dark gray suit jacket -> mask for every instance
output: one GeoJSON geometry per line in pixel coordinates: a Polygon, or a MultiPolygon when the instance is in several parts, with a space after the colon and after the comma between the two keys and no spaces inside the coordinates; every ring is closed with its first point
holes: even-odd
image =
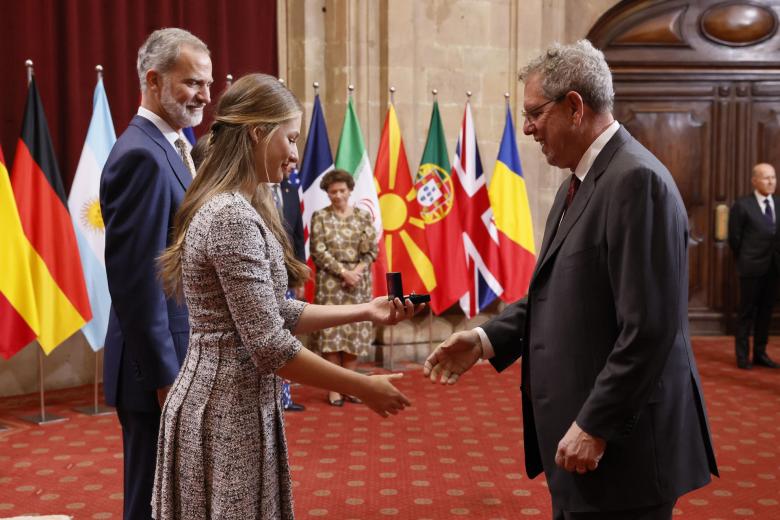
{"type": "Polygon", "coordinates": [[[544,239],[527,298],[508,306],[501,314],[483,326],[497,354],[491,361],[499,372],[522,356],[522,388],[526,469],[531,478],[544,470],[555,507],[570,511],[600,511],[629,509],[666,502],[707,483],[717,471],[698,373],[691,348],[688,329],[688,220],[683,203],[669,171],[622,127],[599,154],[559,227],[569,180],[560,187],[547,220],[544,239]],[[586,432],[607,440],[606,452],[596,471],[583,475],[569,473],[554,464],[557,444],[575,419],[586,432]]]}
{"type": "MultiPolygon", "coordinates": [[[[775,215],[775,226],[769,225],[753,193],[750,195],[737,199],[731,209],[729,216],[729,244],[734,254],[739,275],[743,277],[758,277],[767,274],[773,263],[780,272],[780,236],[777,215],[775,215]]],[[[773,196],[775,211],[780,210],[780,198],[773,196]]]]}

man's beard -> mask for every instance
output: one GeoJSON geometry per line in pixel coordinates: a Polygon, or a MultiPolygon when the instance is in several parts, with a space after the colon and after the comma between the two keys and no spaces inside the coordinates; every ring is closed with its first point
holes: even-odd
{"type": "Polygon", "coordinates": [[[161,94],[160,103],[167,114],[172,121],[181,128],[194,127],[201,123],[203,116],[203,109],[197,110],[189,110],[186,104],[182,104],[175,100],[171,92],[170,84],[166,81],[163,86],[161,94]]]}

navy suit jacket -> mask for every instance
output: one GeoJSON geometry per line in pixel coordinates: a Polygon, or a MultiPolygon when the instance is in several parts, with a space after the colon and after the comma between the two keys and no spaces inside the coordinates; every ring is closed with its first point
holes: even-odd
{"type": "Polygon", "coordinates": [[[100,187],[100,200],[106,235],[105,260],[112,303],[105,346],[104,375],[104,390],[107,403],[124,409],[145,412],[159,412],[156,390],[173,383],[186,354],[189,332],[187,307],[165,297],[158,276],[157,258],[168,245],[175,214],[191,181],[191,175],[176,151],[152,122],[136,115],[114,145],[102,172],[100,187]]]}
{"type": "MultiPolygon", "coordinates": [[[[736,260],[737,270],[740,276],[747,277],[760,277],[768,273],[770,268],[773,264],[780,270],[780,231],[779,220],[775,214],[775,225],[769,225],[753,193],[737,199],[731,209],[729,217],[729,232],[728,241],[736,260]]],[[[780,208],[780,197],[772,195],[776,213],[780,208]]]]}
{"type": "Polygon", "coordinates": [[[282,193],[283,205],[284,223],[294,251],[296,258],[302,262],[305,262],[305,245],[301,207],[297,187],[291,185],[286,178],[280,183],[282,193]]]}
{"type": "Polygon", "coordinates": [[[544,470],[554,505],[566,511],[600,511],[632,509],[666,502],[707,483],[717,471],[700,383],[688,333],[688,219],[680,194],[669,171],[621,126],[599,154],[561,222],[569,179],[560,186],[548,217],[542,246],[527,298],[510,306],[483,327],[497,354],[490,362],[501,371],[522,355],[523,424],[526,468],[530,478],[544,470]],[[584,431],[606,440],[606,451],[596,470],[582,475],[566,472],[553,462],[558,443],[575,420],[584,431]]]}

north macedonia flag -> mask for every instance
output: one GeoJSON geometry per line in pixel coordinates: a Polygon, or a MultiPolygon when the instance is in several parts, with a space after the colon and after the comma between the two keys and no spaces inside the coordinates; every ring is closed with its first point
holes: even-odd
{"type": "Polygon", "coordinates": [[[433,265],[429,257],[424,222],[422,218],[416,192],[407,159],[394,106],[391,104],[388,109],[379,147],[375,170],[375,179],[383,225],[383,236],[379,243],[379,259],[373,264],[374,288],[375,294],[386,294],[385,272],[390,271],[402,272],[405,292],[430,293],[436,288],[436,279],[433,265]]]}

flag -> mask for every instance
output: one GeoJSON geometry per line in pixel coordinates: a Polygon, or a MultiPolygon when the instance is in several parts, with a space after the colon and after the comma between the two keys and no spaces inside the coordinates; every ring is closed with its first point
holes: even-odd
{"type": "Polygon", "coordinates": [[[353,176],[355,181],[355,186],[350,197],[350,201],[353,205],[369,212],[372,218],[376,231],[377,241],[381,240],[381,235],[383,230],[376,188],[369,158],[365,148],[364,142],[358,120],[354,110],[353,102],[351,95],[349,98],[335,161],[335,168],[345,170],[353,176]]]}
{"type": "Polygon", "coordinates": [[[467,258],[468,292],[461,297],[460,306],[467,317],[472,318],[504,292],[498,278],[500,272],[499,264],[498,236],[487,191],[486,178],[483,171],[475,133],[470,103],[467,101],[453,160],[453,175],[457,202],[463,233],[463,239],[467,258]]]}
{"type": "Polygon", "coordinates": [[[424,222],[430,257],[436,269],[437,286],[431,293],[431,309],[438,315],[457,302],[468,289],[466,282],[466,260],[462,237],[462,230],[458,214],[445,139],[438,108],[438,103],[434,101],[427,141],[415,179],[415,187],[424,222]]]}
{"type": "MultiPolygon", "coordinates": [[[[314,274],[315,267],[310,254],[309,232],[312,215],[315,211],[328,206],[330,202],[325,191],[320,188],[320,183],[324,174],[333,169],[334,164],[326,127],[319,96],[316,95],[304,153],[298,176],[300,185],[299,192],[304,230],[306,262],[314,274]]],[[[305,287],[305,293],[307,301],[313,301],[314,291],[313,275],[305,287]]]]}
{"type": "Polygon", "coordinates": [[[187,127],[182,129],[182,132],[186,138],[189,142],[191,146],[195,145],[197,141],[197,139],[194,132],[194,128],[192,127],[187,127]]]}
{"type": "Polygon", "coordinates": [[[383,239],[379,243],[379,257],[372,267],[374,295],[387,295],[385,273],[389,270],[403,273],[404,291],[420,294],[432,293],[436,288],[436,278],[433,264],[428,253],[427,241],[424,222],[416,195],[394,106],[391,104],[388,109],[377,156],[376,167],[376,181],[384,233],[383,239]]]}
{"type": "Polygon", "coordinates": [[[26,237],[39,257],[45,269],[37,267],[33,270],[33,278],[39,322],[38,342],[47,354],[84,325],[92,316],[73,226],[67,207],[65,193],[55,158],[46,120],[34,78],[30,83],[25,108],[22,134],[18,142],[11,175],[11,181],[20,218],[26,237]]]}
{"type": "Polygon", "coordinates": [[[513,302],[526,295],[536,261],[532,221],[527,192],[517,148],[511,111],[507,106],[505,126],[494,171],[488,191],[498,234],[500,249],[500,277],[504,291],[500,298],[507,302],[513,302]]]}
{"type": "Polygon", "coordinates": [[[111,301],[109,292],[104,258],[105,242],[105,231],[99,201],[99,186],[102,169],[116,139],[113,123],[102,79],[98,79],[93,98],[93,111],[86,139],[76,171],[68,200],[68,204],[76,235],[93,318],[82,328],[82,332],[93,350],[97,351],[103,346],[108,326],[108,319],[111,301]]]}
{"type": "Polygon", "coordinates": [[[25,235],[20,220],[2,150],[0,150],[0,226],[4,231],[3,245],[0,249],[0,320],[0,355],[8,359],[36,338],[39,326],[31,266],[34,260],[40,261],[25,235]]]}

